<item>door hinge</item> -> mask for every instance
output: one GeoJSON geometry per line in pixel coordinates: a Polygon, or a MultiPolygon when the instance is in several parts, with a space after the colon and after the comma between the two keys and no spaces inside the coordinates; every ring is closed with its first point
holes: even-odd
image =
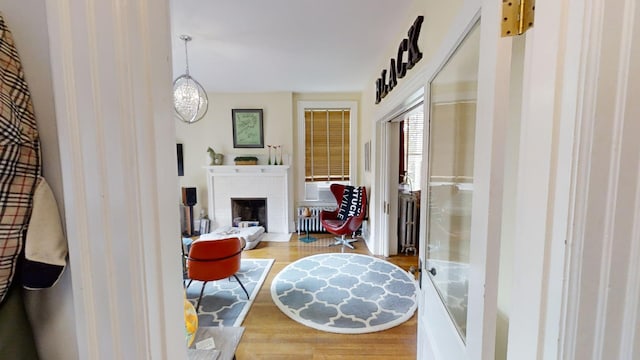
{"type": "Polygon", "coordinates": [[[534,25],[535,0],[503,0],[502,5],[502,37],[521,35],[534,25]]]}

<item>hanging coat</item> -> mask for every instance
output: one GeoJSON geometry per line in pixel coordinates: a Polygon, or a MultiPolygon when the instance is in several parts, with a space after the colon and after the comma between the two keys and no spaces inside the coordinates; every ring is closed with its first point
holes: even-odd
{"type": "Polygon", "coordinates": [[[40,145],[30,93],[24,78],[23,70],[10,32],[6,26],[4,19],[0,17],[0,302],[3,300],[16,272],[17,261],[22,250],[31,213],[33,196],[38,179],[41,174],[41,162],[40,145]]]}
{"type": "Polygon", "coordinates": [[[30,94],[12,37],[0,13],[0,305],[17,273],[19,272],[23,288],[36,289],[51,287],[57,282],[66,265],[67,247],[55,198],[49,186],[41,174],[41,158],[39,138],[30,94]],[[24,260],[18,264],[21,254],[24,254],[24,260]]]}

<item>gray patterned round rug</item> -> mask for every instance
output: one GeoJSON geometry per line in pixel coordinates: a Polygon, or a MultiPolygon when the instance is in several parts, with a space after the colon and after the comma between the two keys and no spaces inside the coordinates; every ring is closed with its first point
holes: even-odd
{"type": "Polygon", "coordinates": [[[376,332],[396,326],[412,317],[416,309],[417,284],[413,276],[398,266],[387,261],[367,255],[338,253],[330,253],[308,256],[288,265],[274,278],[271,287],[272,298],[277,306],[290,318],[304,325],[327,332],[351,334],[376,332]]]}

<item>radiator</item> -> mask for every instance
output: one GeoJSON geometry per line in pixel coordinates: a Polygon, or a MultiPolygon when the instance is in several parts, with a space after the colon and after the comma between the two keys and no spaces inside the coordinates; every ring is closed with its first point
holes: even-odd
{"type": "Polygon", "coordinates": [[[306,231],[319,233],[322,232],[327,232],[320,222],[320,212],[323,210],[327,210],[331,211],[336,209],[336,207],[297,207],[297,218],[296,225],[298,234],[306,231]],[[305,208],[309,209],[311,213],[311,217],[303,217],[302,214],[305,208]]]}
{"type": "Polygon", "coordinates": [[[418,227],[417,229],[419,215],[418,198],[415,193],[406,194],[400,192],[398,201],[399,207],[399,227],[398,231],[399,235],[399,242],[402,248],[400,252],[407,253],[412,252],[416,255],[416,242],[418,227]]]}

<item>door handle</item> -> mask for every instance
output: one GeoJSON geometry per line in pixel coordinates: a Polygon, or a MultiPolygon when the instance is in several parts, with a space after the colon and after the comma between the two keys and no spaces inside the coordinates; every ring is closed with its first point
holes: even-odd
{"type": "MultiPolygon", "coordinates": [[[[422,288],[422,261],[421,259],[417,260],[419,261],[418,267],[411,265],[408,270],[409,272],[415,276],[416,272],[418,275],[418,283],[420,288],[422,288]]],[[[435,268],[433,267],[427,270],[432,276],[436,276],[437,272],[435,268]]]]}
{"type": "Polygon", "coordinates": [[[418,284],[419,288],[422,288],[422,267],[421,269],[422,264],[422,260],[420,258],[418,261],[418,267],[411,265],[409,269],[409,272],[415,276],[416,272],[418,275],[418,284]]]}

